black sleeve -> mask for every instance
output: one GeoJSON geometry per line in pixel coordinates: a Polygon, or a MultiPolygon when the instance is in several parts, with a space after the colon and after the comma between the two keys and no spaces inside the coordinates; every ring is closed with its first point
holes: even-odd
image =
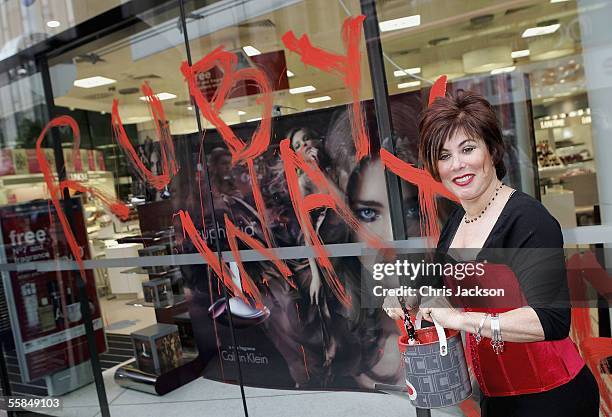
{"type": "Polygon", "coordinates": [[[559,224],[540,203],[535,201],[525,205],[515,212],[516,216],[511,216],[510,232],[507,236],[506,248],[516,248],[512,255],[511,267],[516,275],[529,306],[533,308],[539,319],[544,332],[545,340],[559,340],[568,337],[571,321],[571,310],[569,302],[569,293],[565,263],[562,232],[559,224]]]}

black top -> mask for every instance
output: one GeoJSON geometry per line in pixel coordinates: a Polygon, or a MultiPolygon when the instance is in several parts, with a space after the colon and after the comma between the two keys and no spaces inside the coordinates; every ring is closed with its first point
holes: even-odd
{"type": "MultiPolygon", "coordinates": [[[[530,196],[517,190],[511,195],[478,255],[476,260],[487,260],[506,264],[513,270],[529,306],[533,308],[539,319],[544,332],[545,340],[558,340],[568,337],[571,320],[571,310],[569,304],[569,294],[563,249],[563,239],[560,225],[541,203],[530,196]],[[503,252],[504,261],[491,259],[503,252]],[[493,248],[505,248],[495,252],[493,248]],[[514,248],[518,250],[507,250],[514,248]]],[[[452,212],[442,230],[437,248],[439,253],[446,254],[465,213],[460,205],[452,212]]]]}

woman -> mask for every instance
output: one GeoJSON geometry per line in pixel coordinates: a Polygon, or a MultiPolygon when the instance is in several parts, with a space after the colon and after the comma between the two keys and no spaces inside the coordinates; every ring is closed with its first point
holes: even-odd
{"type": "MultiPolygon", "coordinates": [[[[479,284],[493,288],[503,288],[517,295],[512,299],[505,299],[503,308],[493,309],[496,300],[489,298],[490,305],[476,307],[463,303],[464,310],[456,309],[445,299],[438,298],[421,304],[420,309],[425,319],[434,320],[445,328],[468,332],[468,355],[483,395],[481,400],[482,416],[597,416],[599,404],[598,388],[593,376],[568,336],[571,319],[562,247],[563,240],[559,224],[540,203],[526,194],[508,187],[501,182],[506,173],[503,161],[504,146],[500,129],[492,107],[482,96],[469,92],[458,92],[456,97],[440,97],[423,113],[420,123],[420,157],[427,171],[456,195],[461,204],[450,216],[442,231],[438,244],[438,252],[448,257],[449,250],[465,248],[477,249],[479,262],[503,248],[507,266],[488,265],[479,284]],[[520,250],[532,250],[530,257],[520,250]]],[[[454,288],[467,284],[445,276],[444,285],[454,288]]],[[[402,316],[401,310],[387,310],[396,319],[402,316]]]]}

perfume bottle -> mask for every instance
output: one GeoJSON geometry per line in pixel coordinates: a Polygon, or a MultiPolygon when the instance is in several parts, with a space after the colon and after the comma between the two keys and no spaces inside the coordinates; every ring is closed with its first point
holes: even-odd
{"type": "Polygon", "coordinates": [[[53,305],[49,304],[47,297],[41,299],[41,305],[38,309],[38,318],[41,329],[44,332],[55,329],[56,327],[54,308],[53,305]]]}

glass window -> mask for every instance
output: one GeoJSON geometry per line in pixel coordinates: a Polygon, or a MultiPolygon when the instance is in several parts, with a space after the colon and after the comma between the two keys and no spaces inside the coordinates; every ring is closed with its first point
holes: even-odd
{"type": "MultiPolygon", "coordinates": [[[[504,2],[485,6],[473,3],[440,1],[420,4],[410,3],[376,3],[381,28],[397,19],[404,19],[406,24],[383,30],[381,40],[385,54],[386,72],[394,125],[402,126],[404,119],[393,113],[394,101],[406,101],[409,96],[427,96],[427,89],[439,75],[446,74],[449,80],[448,91],[452,94],[460,90],[472,90],[484,95],[493,105],[499,119],[507,149],[505,160],[508,171],[504,181],[512,186],[539,198],[565,228],[599,223],[597,167],[591,125],[589,97],[586,82],[578,1],[559,2],[541,1],[517,8],[504,2]]],[[[410,141],[411,162],[415,161],[416,139],[410,141]]],[[[400,145],[398,152],[404,151],[405,145],[400,145]]]]}

